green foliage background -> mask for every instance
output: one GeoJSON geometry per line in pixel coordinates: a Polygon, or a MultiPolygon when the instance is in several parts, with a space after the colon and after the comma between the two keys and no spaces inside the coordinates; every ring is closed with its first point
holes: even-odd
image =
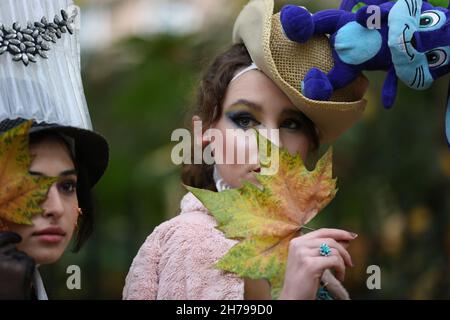
{"type": "MultiPolygon", "coordinates": [[[[226,49],[230,44],[233,16],[227,25],[216,25],[196,34],[185,36],[163,34],[144,39],[138,38],[126,39],[97,54],[83,57],[83,74],[86,93],[95,127],[108,139],[111,149],[111,158],[108,171],[96,189],[97,211],[95,233],[85,248],[79,254],[67,253],[57,265],[42,268],[51,298],[74,299],[120,299],[125,277],[129,267],[140,246],[156,225],[177,214],[180,200],[184,193],[179,177],[180,169],[172,164],[170,158],[171,147],[170,136],[173,130],[188,125],[189,107],[193,105],[196,87],[201,72],[216,54],[226,49]],[[82,272],[82,290],[69,291],[66,286],[66,267],[72,264],[80,265],[82,272]]],[[[385,73],[367,73],[372,85],[366,97],[369,103],[363,120],[339,140],[334,146],[335,168],[339,190],[337,197],[315,220],[311,227],[339,227],[358,233],[359,237],[350,248],[356,267],[348,271],[345,285],[354,299],[450,299],[449,259],[450,255],[450,153],[445,142],[444,131],[445,100],[448,78],[440,80],[429,90],[422,92],[412,91],[401,84],[395,108],[386,112],[380,104],[380,94],[385,73]],[[379,265],[382,273],[382,290],[368,290],[366,284],[368,265],[379,265]]],[[[326,1],[307,3],[311,11],[330,6],[326,1]]],[[[236,15],[246,1],[233,1],[236,15]]]]}

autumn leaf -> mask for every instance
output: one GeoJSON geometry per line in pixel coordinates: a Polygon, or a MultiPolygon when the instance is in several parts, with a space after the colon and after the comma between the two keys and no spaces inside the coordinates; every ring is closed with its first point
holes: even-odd
{"type": "Polygon", "coordinates": [[[0,225],[2,220],[6,220],[13,223],[31,225],[31,218],[35,215],[43,213],[40,206],[45,199],[50,186],[56,181],[56,178],[41,177],[29,175],[29,170],[32,160],[29,151],[29,146],[28,133],[33,121],[28,121],[6,132],[0,136],[0,225]]]}
{"type": "Polygon", "coordinates": [[[314,171],[308,171],[299,155],[293,156],[286,150],[279,148],[258,134],[259,146],[267,145],[266,149],[260,147],[259,158],[262,167],[268,165],[268,155],[272,152],[279,152],[278,171],[273,175],[256,174],[260,187],[245,181],[241,188],[215,192],[186,186],[206,207],[218,222],[218,229],[222,231],[227,238],[240,240],[217,264],[217,268],[234,273],[240,276],[255,279],[267,279],[271,285],[273,298],[277,298],[283,285],[290,239],[299,236],[301,228],[314,218],[334,197],[337,191],[336,186],[336,179],[332,179],[332,152],[331,147],[318,162],[314,171]]]}

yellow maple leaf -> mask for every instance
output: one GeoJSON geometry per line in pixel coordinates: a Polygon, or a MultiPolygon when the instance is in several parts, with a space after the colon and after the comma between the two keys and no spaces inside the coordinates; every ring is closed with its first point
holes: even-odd
{"type": "Polygon", "coordinates": [[[314,171],[308,171],[299,155],[293,156],[285,149],[280,149],[259,134],[257,138],[267,145],[267,152],[260,148],[259,157],[261,165],[268,164],[266,156],[272,152],[279,152],[278,172],[273,175],[255,174],[261,185],[257,186],[245,180],[241,188],[215,192],[186,186],[206,207],[218,222],[218,229],[222,231],[227,238],[240,240],[217,264],[220,269],[235,273],[240,276],[255,279],[267,279],[271,285],[271,293],[273,298],[277,298],[283,285],[290,240],[300,235],[301,228],[317,215],[336,195],[336,179],[332,179],[332,151],[331,147],[318,162],[314,171]]]}
{"type": "Polygon", "coordinates": [[[42,213],[41,204],[46,199],[47,193],[52,184],[56,181],[56,178],[31,176],[28,171],[32,161],[29,151],[29,141],[28,134],[33,121],[28,121],[4,133],[0,137],[0,227],[2,227],[1,221],[6,220],[13,223],[31,225],[31,218],[35,215],[42,213]]]}

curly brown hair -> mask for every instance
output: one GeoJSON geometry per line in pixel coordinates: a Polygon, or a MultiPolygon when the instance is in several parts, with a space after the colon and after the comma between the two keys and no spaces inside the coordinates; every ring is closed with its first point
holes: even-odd
{"type": "MultiPolygon", "coordinates": [[[[244,44],[235,44],[225,52],[217,56],[213,62],[205,72],[197,92],[197,97],[195,106],[192,114],[200,117],[204,130],[210,127],[220,119],[222,112],[222,106],[228,86],[237,71],[250,65],[252,60],[244,44]]],[[[192,164],[184,164],[182,172],[182,183],[193,187],[217,191],[215,185],[213,178],[213,165],[203,164],[195,164],[191,161],[192,164]]],[[[316,150],[319,146],[319,138],[313,122],[305,116],[305,123],[303,130],[307,136],[310,142],[311,150],[316,150]]]]}

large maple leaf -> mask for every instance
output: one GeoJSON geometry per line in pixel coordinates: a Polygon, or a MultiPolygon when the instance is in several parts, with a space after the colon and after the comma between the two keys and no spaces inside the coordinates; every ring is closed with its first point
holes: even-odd
{"type": "Polygon", "coordinates": [[[56,178],[36,176],[29,175],[29,170],[32,160],[29,151],[29,141],[28,136],[32,121],[28,121],[8,131],[0,136],[0,229],[6,227],[2,225],[2,220],[6,220],[13,223],[31,225],[31,219],[34,215],[42,213],[41,204],[46,199],[47,193],[50,187],[56,180],[56,178]]]}
{"type": "Polygon", "coordinates": [[[218,229],[222,231],[227,238],[240,240],[217,264],[217,268],[235,273],[240,276],[255,279],[267,279],[271,285],[271,293],[273,298],[277,298],[283,285],[290,240],[300,235],[302,228],[322,210],[334,197],[337,191],[336,186],[336,179],[332,179],[332,151],[331,147],[318,162],[314,171],[308,171],[299,155],[293,156],[286,150],[279,148],[258,134],[258,140],[264,142],[260,146],[267,145],[267,149],[260,148],[259,157],[261,166],[268,165],[268,155],[272,152],[279,152],[278,172],[272,175],[255,174],[260,186],[245,181],[241,188],[215,192],[186,186],[206,207],[218,222],[218,229]]]}

